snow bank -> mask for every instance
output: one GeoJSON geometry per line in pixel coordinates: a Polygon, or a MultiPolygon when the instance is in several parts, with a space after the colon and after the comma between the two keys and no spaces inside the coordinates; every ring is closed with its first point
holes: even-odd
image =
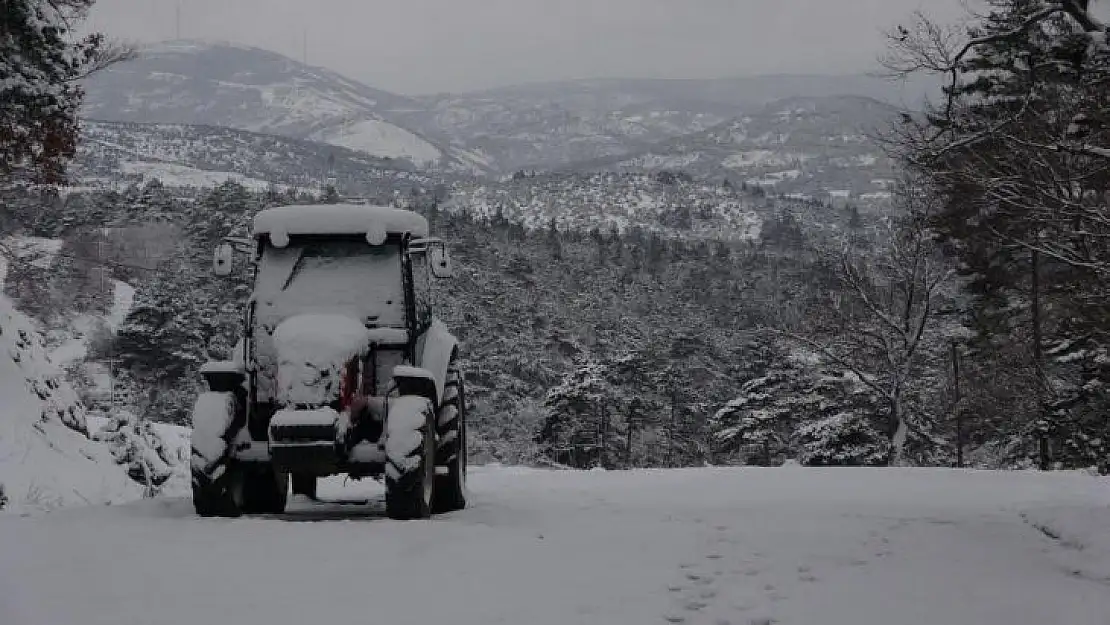
{"type": "Polygon", "coordinates": [[[145,496],[154,496],[162,493],[163,487],[175,477],[188,473],[183,470],[188,460],[188,452],[183,456],[180,449],[176,444],[166,441],[152,422],[127,411],[119,411],[100,428],[92,432],[92,439],[106,443],[116,463],[124,468],[130,478],[143,487],[145,496]]]}
{"type": "MultiPolygon", "coordinates": [[[[170,464],[173,474],[159,487],[158,494],[165,497],[187,497],[191,495],[191,484],[190,465],[192,428],[183,426],[151,421],[143,422],[157,436],[157,445],[163,458],[170,464]]],[[[87,415],[88,429],[94,439],[101,439],[101,432],[114,430],[113,422],[115,419],[102,413],[87,415]]]]}
{"type": "Polygon", "coordinates": [[[42,511],[75,504],[115,503],[138,498],[141,494],[139,488],[116,463],[108,447],[89,438],[85,412],[74,391],[46,354],[41,336],[29,320],[15,309],[6,297],[0,295],[0,481],[8,498],[7,511],[42,511]]]}

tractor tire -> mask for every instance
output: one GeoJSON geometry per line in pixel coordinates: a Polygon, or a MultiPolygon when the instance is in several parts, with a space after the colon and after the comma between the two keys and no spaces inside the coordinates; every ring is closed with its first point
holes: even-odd
{"type": "Polygon", "coordinates": [[[232,393],[206,392],[199,396],[194,407],[191,440],[191,479],[193,505],[197,514],[204,517],[237,517],[245,514],[284,512],[288,491],[288,475],[276,471],[269,465],[254,466],[235,461],[232,455],[232,442],[245,425],[245,416],[242,407],[232,393]]]}
{"type": "Polygon", "coordinates": [[[294,474],[291,476],[292,484],[292,491],[293,495],[303,495],[313,500],[317,500],[317,476],[309,474],[294,474]]]}
{"type": "Polygon", "coordinates": [[[208,517],[238,517],[244,514],[279,514],[284,512],[288,500],[289,480],[288,474],[275,471],[269,464],[254,466],[238,462],[229,462],[220,478],[206,484],[199,484],[194,477],[193,496],[194,507],[198,515],[208,517]]]}
{"type": "Polygon", "coordinates": [[[271,465],[265,464],[250,466],[243,466],[241,470],[242,478],[242,498],[241,511],[246,514],[280,514],[284,512],[288,501],[289,485],[289,474],[275,470],[271,465]]]}
{"type": "Polygon", "coordinates": [[[242,495],[241,477],[236,474],[240,471],[239,467],[228,466],[218,479],[207,482],[203,482],[194,471],[192,485],[192,498],[195,512],[201,517],[237,517],[242,515],[242,495]]]}
{"type": "Polygon", "coordinates": [[[206,392],[197,397],[193,412],[193,428],[191,436],[191,475],[193,504],[197,515],[208,517],[214,516],[231,517],[240,515],[241,494],[239,469],[231,457],[231,443],[241,426],[240,407],[232,393],[206,392]]]}
{"type": "Polygon", "coordinates": [[[389,404],[386,427],[386,511],[389,518],[397,520],[425,519],[430,517],[435,484],[436,417],[430,401],[426,397],[408,395],[394,398],[389,404]]]}
{"type": "Polygon", "coordinates": [[[463,379],[457,363],[452,361],[448,370],[444,390],[444,396],[437,414],[438,444],[436,465],[447,469],[446,474],[437,473],[432,506],[432,511],[436,514],[460,510],[466,507],[467,456],[465,398],[463,379]]]}

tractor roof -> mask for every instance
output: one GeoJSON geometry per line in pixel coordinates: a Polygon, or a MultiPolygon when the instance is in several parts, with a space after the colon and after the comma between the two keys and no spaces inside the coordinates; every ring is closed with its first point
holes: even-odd
{"type": "Polygon", "coordinates": [[[375,231],[391,234],[410,234],[414,237],[427,237],[429,233],[428,221],[422,216],[411,211],[385,207],[357,204],[321,204],[276,207],[263,210],[254,217],[253,232],[255,237],[280,234],[283,238],[288,235],[329,234],[363,234],[375,231]]]}

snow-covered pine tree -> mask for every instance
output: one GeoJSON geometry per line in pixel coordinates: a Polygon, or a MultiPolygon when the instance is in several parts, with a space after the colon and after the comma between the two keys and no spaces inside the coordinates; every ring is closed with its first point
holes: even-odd
{"type": "Polygon", "coordinates": [[[589,360],[580,364],[570,373],[565,376],[562,383],[548,392],[544,404],[548,412],[537,439],[550,459],[555,463],[579,468],[616,466],[622,446],[618,431],[613,427],[620,415],[616,409],[615,392],[609,380],[610,371],[605,364],[589,360]]]}
{"type": "Polygon", "coordinates": [[[797,431],[797,459],[801,464],[809,466],[885,466],[891,454],[891,441],[878,426],[885,418],[873,391],[852,374],[828,371],[818,374],[804,394],[797,398],[798,407],[804,416],[804,421],[797,431]]]}
{"type": "Polygon", "coordinates": [[[142,390],[133,409],[143,417],[183,424],[187,423],[191,402],[190,394],[198,390],[199,381],[194,379],[194,374],[206,359],[204,332],[201,315],[204,307],[197,296],[202,291],[195,277],[195,269],[177,259],[160,264],[158,272],[152,280],[144,284],[137,295],[132,309],[117,333],[114,351],[120,367],[142,390]]]}
{"type": "Polygon", "coordinates": [[[145,496],[152,497],[158,494],[161,488],[174,474],[175,467],[185,465],[190,459],[178,457],[176,450],[170,448],[155,429],[150,420],[140,418],[125,409],[115,413],[107,424],[92,434],[92,438],[107,444],[117,464],[123,466],[129,477],[143,487],[145,496]]]}
{"type": "Polygon", "coordinates": [[[95,0],[6,0],[0,7],[0,177],[17,177],[29,182],[53,184],[63,181],[67,163],[75,155],[78,136],[78,114],[83,94],[77,79],[122,57],[120,50],[106,46],[102,34],[91,34],[78,39],[77,30],[95,0]]]}
{"type": "Polygon", "coordinates": [[[930,72],[942,76],[947,86],[938,104],[897,131],[894,142],[912,168],[924,174],[948,199],[931,222],[970,279],[971,306],[977,334],[965,364],[969,383],[977,389],[972,437],[1002,465],[1023,465],[1032,453],[1043,467],[1058,462],[1064,465],[1095,452],[1081,452],[1080,433],[1094,442],[1086,415],[1105,413],[1106,393],[1086,375],[1098,368],[1075,366],[1083,357],[1066,347],[1079,361],[1044,358],[1048,350],[1074,344],[1091,354],[1098,351],[1108,328],[1105,304],[1110,287],[1106,279],[1110,258],[1106,222],[1110,128],[1105,85],[1110,75],[1110,49],[1107,45],[1107,25],[1085,0],[988,0],[987,10],[972,15],[965,32],[950,31],[924,18],[891,34],[890,68],[904,74],[930,72]]]}
{"type": "Polygon", "coordinates": [[[806,373],[794,368],[773,370],[760,377],[749,380],[742,385],[738,396],[717,412],[710,420],[714,457],[720,462],[771,466],[780,464],[791,455],[791,441],[798,416],[788,400],[799,392],[800,382],[804,381],[806,373]]]}

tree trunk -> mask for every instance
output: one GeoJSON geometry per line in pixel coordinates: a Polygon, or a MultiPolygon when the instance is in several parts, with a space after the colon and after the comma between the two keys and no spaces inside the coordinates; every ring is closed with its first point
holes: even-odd
{"type": "Polygon", "coordinates": [[[629,414],[628,418],[626,438],[625,459],[626,468],[632,468],[632,449],[634,426],[634,419],[632,414],[629,414]]]}
{"type": "Polygon", "coordinates": [[[902,405],[900,391],[896,391],[894,397],[891,401],[891,451],[890,466],[905,466],[904,455],[904,449],[906,441],[908,437],[908,428],[904,418],[902,405]]]}
{"type": "Polygon", "coordinates": [[[667,466],[671,468],[675,466],[674,462],[677,418],[677,389],[672,389],[671,394],[671,407],[670,422],[668,430],[668,439],[667,466]]]}
{"type": "MultiPolygon", "coordinates": [[[[1032,347],[1034,371],[1036,379],[1035,384],[1035,394],[1038,420],[1045,424],[1049,423],[1045,402],[1045,375],[1043,365],[1041,310],[1040,302],[1039,263],[1039,252],[1034,248],[1031,252],[1031,299],[1032,347]]],[[[1050,463],[1047,435],[1044,428],[1038,427],[1039,466],[1042,471],[1048,470],[1050,463]]]]}
{"type": "Polygon", "coordinates": [[[603,403],[601,407],[601,413],[602,417],[601,424],[601,440],[599,461],[599,465],[605,468],[609,468],[608,463],[607,450],[609,422],[608,415],[607,406],[603,403]]]}
{"type": "Polygon", "coordinates": [[[962,415],[960,403],[961,399],[960,394],[960,382],[958,345],[954,341],[951,346],[953,371],[954,397],[954,406],[956,434],[957,458],[957,468],[964,468],[964,437],[962,415]]]}

